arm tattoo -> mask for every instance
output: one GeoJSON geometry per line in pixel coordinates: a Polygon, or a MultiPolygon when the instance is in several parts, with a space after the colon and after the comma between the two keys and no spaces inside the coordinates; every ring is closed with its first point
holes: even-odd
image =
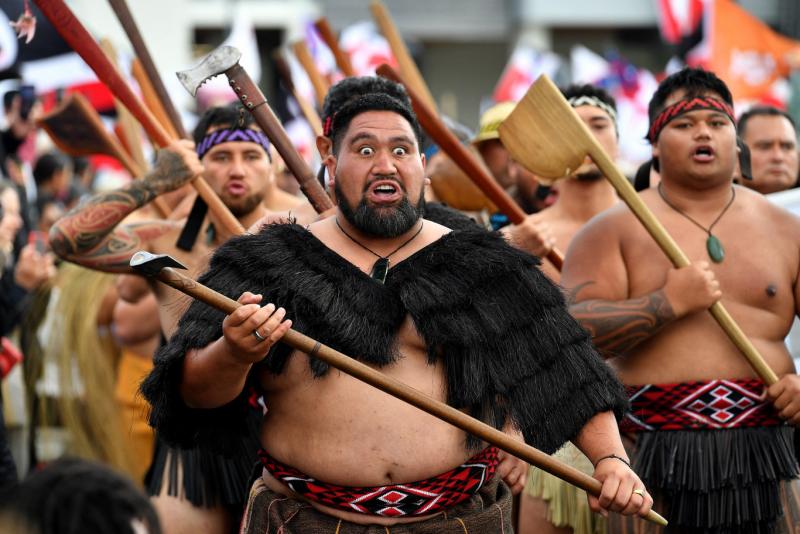
{"type": "Polygon", "coordinates": [[[55,224],[51,230],[50,241],[53,251],[62,258],[79,263],[88,267],[112,270],[125,266],[132,253],[141,247],[142,242],[165,232],[165,224],[160,222],[133,224],[117,228],[118,224],[129,214],[152,200],[156,195],[155,190],[144,181],[135,181],[125,188],[95,195],[72,210],[55,224]]]}
{"type": "Polygon", "coordinates": [[[592,336],[595,346],[602,351],[615,353],[608,356],[627,353],[639,344],[652,336],[676,317],[662,290],[658,290],[642,297],[621,301],[613,301],[596,299],[583,301],[570,306],[570,312],[592,336]]]}

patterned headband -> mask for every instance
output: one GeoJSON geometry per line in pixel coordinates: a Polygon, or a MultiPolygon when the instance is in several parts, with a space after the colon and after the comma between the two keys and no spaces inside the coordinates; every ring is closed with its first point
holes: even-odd
{"type": "Polygon", "coordinates": [[[735,124],[734,113],[733,107],[720,99],[712,97],[691,97],[679,101],[667,107],[659,113],[651,125],[649,129],[647,138],[651,144],[655,143],[664,127],[672,120],[686,113],[699,110],[710,110],[722,112],[735,124]]]}
{"type": "Polygon", "coordinates": [[[207,134],[197,146],[196,150],[199,158],[202,159],[209,150],[215,146],[227,142],[252,142],[260,145],[264,150],[271,162],[271,156],[269,148],[270,144],[268,139],[264,133],[260,131],[247,128],[241,129],[221,129],[215,130],[207,134]]]}
{"type": "Polygon", "coordinates": [[[617,118],[615,110],[608,104],[597,97],[586,95],[574,97],[568,99],[568,103],[574,108],[585,106],[591,106],[599,108],[608,114],[616,126],[617,118]]]}

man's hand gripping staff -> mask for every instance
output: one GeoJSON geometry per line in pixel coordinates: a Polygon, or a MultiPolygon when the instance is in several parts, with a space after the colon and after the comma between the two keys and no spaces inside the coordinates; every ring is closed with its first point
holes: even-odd
{"type": "MultiPolygon", "coordinates": [[[[281,341],[294,348],[321,360],[347,374],[406,402],[558,477],[583,489],[593,496],[592,502],[611,510],[629,512],[637,511],[642,516],[655,523],[666,525],[666,520],[651,509],[652,499],[644,490],[641,482],[625,463],[609,457],[598,461],[596,473],[602,482],[560,462],[538,450],[446,404],[436,400],[382,373],[290,328],[291,322],[284,319],[284,312],[273,305],[259,307],[261,296],[246,292],[235,301],[177,272],[174,268],[182,268],[181,264],[168,256],[151,254],[141,251],[131,259],[131,267],[228,314],[223,324],[223,343],[230,344],[230,349],[238,351],[239,364],[249,365],[263,358],[272,344],[281,341]]],[[[588,424],[580,433],[592,431],[588,424]]]]}

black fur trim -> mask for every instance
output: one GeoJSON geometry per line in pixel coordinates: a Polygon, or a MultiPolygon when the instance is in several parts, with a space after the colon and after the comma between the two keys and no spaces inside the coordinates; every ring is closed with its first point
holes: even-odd
{"type": "MultiPolygon", "coordinates": [[[[284,306],[296,329],[360,361],[381,367],[397,360],[394,336],[408,313],[429,348],[429,361],[442,360],[451,406],[468,409],[472,414],[499,429],[508,419],[522,431],[528,443],[549,453],[576,436],[587,420],[599,412],[613,410],[619,418],[629,404],[620,383],[594,350],[589,335],[568,315],[561,291],[540,272],[537,259],[511,247],[499,235],[481,229],[454,231],[393,267],[382,286],[327,247],[304,228],[291,224],[266,226],[258,235],[236,237],[218,249],[200,281],[234,299],[246,290],[263,294],[264,300],[284,306]]],[[[142,392],[152,405],[151,424],[169,440],[207,443],[229,449],[223,441],[244,435],[241,422],[246,410],[243,396],[236,402],[214,410],[192,410],[183,404],[178,390],[186,350],[203,347],[219,337],[224,314],[197,302],[191,305],[170,342],[157,353],[155,369],[142,385],[142,392]]],[[[292,349],[279,343],[261,364],[277,375],[283,370],[292,349]]],[[[323,376],[329,368],[322,361],[309,361],[314,376],[323,376]]],[[[469,449],[479,445],[474,437],[468,444],[469,449]]]]}
{"type": "Polygon", "coordinates": [[[442,203],[436,202],[427,202],[425,205],[424,218],[453,230],[474,229],[479,226],[476,221],[463,213],[442,203]]]}

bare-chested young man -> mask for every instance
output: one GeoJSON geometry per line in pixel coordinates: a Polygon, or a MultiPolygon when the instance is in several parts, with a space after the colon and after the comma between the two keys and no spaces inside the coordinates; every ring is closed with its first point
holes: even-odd
{"type": "Polygon", "coordinates": [[[598,465],[594,475],[604,483],[600,505],[630,514],[647,512],[651,499],[627,463],[612,411],[620,409],[618,384],[596,357],[585,333],[567,314],[560,291],[535,268],[536,259],[507,245],[501,237],[480,229],[452,231],[423,218],[424,159],[419,150],[419,127],[411,109],[386,94],[372,94],[345,104],[332,121],[332,152],[325,161],[339,200],[336,213],[305,228],[291,224],[269,225],[258,234],[235,239],[218,249],[201,281],[245,304],[229,317],[198,302],[191,305],[170,342],[159,351],[154,372],[143,385],[143,393],[153,406],[152,422],[175,442],[204,441],[230,451],[246,431],[241,417],[252,385],[263,389],[267,407],[261,430],[263,475],[253,484],[242,532],[373,532],[376,524],[381,532],[499,532],[510,528],[510,493],[494,474],[497,464],[496,449],[278,342],[290,325],[440,400],[445,401],[550,452],[570,438],[598,465]]]}
{"type": "MultiPolygon", "coordinates": [[[[552,533],[561,534],[601,534],[605,532],[605,523],[602,517],[593,513],[587,505],[582,491],[541,470],[531,467],[520,503],[519,530],[521,534],[531,533],[542,534],[552,533]]],[[[555,204],[532,216],[540,222],[545,223],[552,233],[555,244],[560,250],[566,250],[574,236],[591,218],[614,205],[618,200],[613,187],[600,172],[596,165],[587,159],[587,163],[581,166],[574,175],[559,182],[559,194],[555,204]]],[[[561,90],[564,96],[593,133],[606,152],[614,159],[618,153],[618,128],[616,120],[616,104],[613,98],[603,89],[590,85],[573,85],[561,90]]],[[[591,474],[592,464],[574,447],[568,444],[555,455],[574,467],[591,474]]],[[[547,260],[543,259],[541,268],[550,279],[558,283],[561,275],[547,260]]]]}
{"type": "MultiPolygon", "coordinates": [[[[273,179],[268,143],[262,132],[254,125],[252,116],[237,105],[210,109],[204,114],[194,132],[197,154],[190,141],[181,142],[160,153],[154,169],[143,178],[120,190],[95,195],[58,222],[51,232],[52,247],[62,258],[91,268],[120,273],[130,273],[128,263],[132,255],[139,250],[168,254],[187,266],[190,272],[199,273],[205,268],[212,251],[231,237],[209,212],[191,250],[182,250],[176,243],[184,227],[184,221],[154,220],[122,223],[128,214],[152,201],[157,196],[180,187],[200,173],[246,229],[269,215],[263,201],[273,179]]],[[[246,458],[238,465],[218,464],[210,459],[196,460],[206,453],[188,448],[181,451],[181,462],[172,461],[171,450],[158,441],[150,475],[150,486],[166,532],[225,532],[231,522],[218,506],[244,500],[247,491],[233,481],[238,476],[246,484],[249,468],[246,458]],[[180,477],[181,484],[166,484],[173,477],[180,477]],[[181,471],[193,471],[187,477],[181,471]]],[[[161,328],[168,339],[187,303],[182,294],[163,285],[155,285],[161,328]]],[[[126,290],[132,300],[147,293],[146,287],[126,290]]],[[[255,445],[250,454],[254,459],[255,445]]]]}
{"type": "MultiPolygon", "coordinates": [[[[633,408],[620,425],[622,431],[636,436],[635,466],[654,493],[657,506],[677,532],[795,532],[800,517],[793,480],[799,471],[792,448],[792,429],[783,422],[800,423],[800,386],[784,340],[799,308],[800,221],[754,192],[731,184],[738,154],[731,95],[725,84],[710,72],[688,68],[663,80],[650,103],[650,139],[661,176],[660,185],[639,194],[693,262],[689,267],[675,269],[625,206],[614,207],[596,218],[572,239],[562,274],[562,285],[574,289],[576,302],[569,310],[591,333],[627,387],[633,408]],[[781,380],[764,394],[763,384],[705,309],[720,299],[781,380]]],[[[611,532],[642,531],[613,514],[610,521],[611,532]]]]}

